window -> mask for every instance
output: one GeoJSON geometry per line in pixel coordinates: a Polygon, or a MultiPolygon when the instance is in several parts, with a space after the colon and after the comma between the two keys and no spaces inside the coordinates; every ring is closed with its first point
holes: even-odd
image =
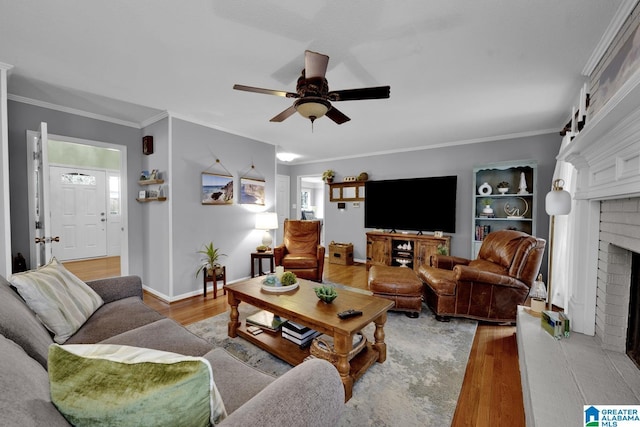
{"type": "Polygon", "coordinates": [[[113,176],[109,176],[109,211],[111,215],[119,215],[121,210],[120,177],[111,175],[113,176]]]}

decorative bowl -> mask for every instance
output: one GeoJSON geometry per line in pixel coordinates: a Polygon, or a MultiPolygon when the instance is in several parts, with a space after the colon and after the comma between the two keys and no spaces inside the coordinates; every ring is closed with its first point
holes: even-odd
{"type": "Polygon", "coordinates": [[[331,303],[338,295],[334,287],[332,286],[323,286],[319,287],[315,287],[314,290],[318,298],[322,301],[326,303],[331,303]]]}
{"type": "Polygon", "coordinates": [[[498,188],[498,191],[502,194],[506,194],[509,190],[509,188],[508,188],[502,187],[504,188],[498,188]]]}
{"type": "Polygon", "coordinates": [[[262,281],[261,286],[263,290],[270,292],[286,292],[298,288],[298,282],[288,285],[284,285],[279,281],[275,275],[269,275],[264,279],[262,281]]]}

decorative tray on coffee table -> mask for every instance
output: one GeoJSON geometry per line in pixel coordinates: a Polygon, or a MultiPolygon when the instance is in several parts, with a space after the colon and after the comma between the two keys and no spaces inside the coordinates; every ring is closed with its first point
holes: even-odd
{"type": "Polygon", "coordinates": [[[298,282],[295,283],[291,285],[285,286],[280,285],[282,286],[269,285],[264,282],[261,285],[262,289],[268,292],[285,292],[290,291],[295,289],[299,286],[298,282]]]}

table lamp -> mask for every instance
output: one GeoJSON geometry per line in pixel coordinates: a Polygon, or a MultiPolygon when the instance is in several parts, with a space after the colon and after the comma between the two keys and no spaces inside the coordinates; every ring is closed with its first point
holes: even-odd
{"type": "Polygon", "coordinates": [[[257,214],[255,228],[261,230],[265,230],[262,240],[262,245],[263,245],[270,249],[273,239],[270,233],[270,230],[278,228],[278,218],[276,213],[272,212],[263,212],[257,214]]]}

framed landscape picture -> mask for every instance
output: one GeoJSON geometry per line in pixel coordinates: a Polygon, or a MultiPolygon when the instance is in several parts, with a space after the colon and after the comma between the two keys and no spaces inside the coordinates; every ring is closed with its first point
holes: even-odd
{"type": "Polygon", "coordinates": [[[233,177],[231,176],[215,174],[204,172],[203,171],[201,181],[201,200],[203,205],[228,205],[233,203],[233,177]]]}
{"type": "Polygon", "coordinates": [[[240,204],[246,204],[265,205],[265,181],[249,178],[241,178],[240,183],[240,204]]]}

